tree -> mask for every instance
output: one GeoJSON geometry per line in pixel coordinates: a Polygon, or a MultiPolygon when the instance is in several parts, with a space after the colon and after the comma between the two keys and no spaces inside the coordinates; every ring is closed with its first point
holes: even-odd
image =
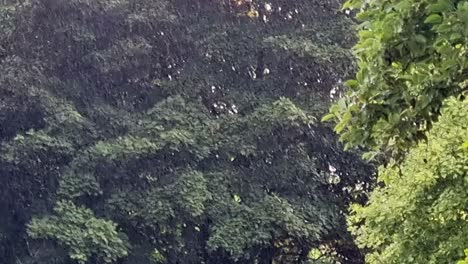
{"type": "Polygon", "coordinates": [[[346,96],[331,108],[331,113],[323,119],[335,119],[338,123],[335,128],[349,147],[363,146],[368,149],[367,158],[383,157],[383,164],[378,171],[378,183],[367,204],[352,206],[349,226],[360,248],[367,253],[366,263],[453,263],[462,257],[467,244],[466,202],[467,198],[466,185],[468,157],[466,152],[468,129],[468,106],[466,98],[467,83],[468,3],[464,1],[441,0],[437,1],[351,1],[344,5],[349,8],[360,8],[357,18],[361,20],[358,43],[355,48],[359,67],[356,79],[347,82],[349,90],[346,96]]]}
{"type": "Polygon", "coordinates": [[[353,39],[349,34],[351,21],[334,10],[340,5],[335,1],[164,1],[129,1],[42,0],[20,2],[2,7],[2,27],[1,44],[3,55],[0,65],[1,152],[0,157],[2,230],[0,257],[10,263],[226,263],[300,263],[306,261],[309,251],[314,248],[346,263],[359,263],[363,260],[346,230],[343,210],[349,202],[361,199],[359,186],[367,180],[372,170],[353,154],[342,151],[331,130],[314,120],[328,107],[329,91],[354,69],[348,48],[353,39]]]}
{"type": "Polygon", "coordinates": [[[425,137],[425,132],[431,129],[433,121],[437,120],[443,101],[450,96],[459,94],[467,89],[467,72],[468,5],[465,1],[451,0],[429,1],[418,1],[408,0],[391,2],[381,1],[367,1],[353,0],[346,3],[345,8],[361,8],[357,18],[361,20],[358,43],[354,48],[358,61],[358,72],[355,79],[345,82],[349,88],[348,95],[331,108],[331,113],[324,119],[333,118],[337,121],[336,130],[349,147],[364,145],[370,149],[369,157],[383,154],[394,157],[408,149],[412,144],[425,137]]]}
{"type": "Polygon", "coordinates": [[[468,100],[461,101],[452,97],[446,100],[445,105],[442,109],[442,114],[427,135],[427,141],[422,142],[410,150],[402,165],[391,164],[379,170],[379,180],[386,186],[376,188],[370,197],[369,205],[364,207],[357,205],[352,207],[352,215],[349,219],[352,233],[357,236],[359,246],[370,251],[366,258],[367,263],[454,263],[463,256],[463,250],[468,244],[468,206],[466,202],[468,198],[467,186],[468,158],[468,100]]]}

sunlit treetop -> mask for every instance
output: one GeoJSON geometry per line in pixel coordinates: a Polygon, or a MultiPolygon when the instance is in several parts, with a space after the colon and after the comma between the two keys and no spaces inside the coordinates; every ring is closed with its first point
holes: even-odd
{"type": "Polygon", "coordinates": [[[350,229],[355,236],[358,244],[363,250],[367,251],[366,262],[370,264],[387,263],[416,263],[445,264],[454,263],[463,256],[464,250],[468,245],[468,208],[466,202],[468,198],[467,188],[468,156],[468,98],[461,101],[452,97],[444,101],[439,119],[427,135],[427,141],[422,141],[409,151],[403,162],[395,166],[383,167],[379,169],[379,181],[383,184],[372,192],[369,203],[365,206],[357,205],[352,206],[351,215],[348,219],[350,224],[350,229]]]}
{"type": "Polygon", "coordinates": [[[366,146],[370,148],[367,158],[371,158],[380,153],[392,156],[397,156],[403,153],[415,142],[425,137],[424,133],[432,127],[433,120],[437,120],[442,102],[451,95],[459,95],[468,89],[468,2],[456,0],[421,1],[417,0],[389,1],[369,1],[351,0],[344,4],[344,8],[359,10],[356,17],[359,21],[359,41],[353,49],[358,61],[358,72],[355,79],[345,82],[349,89],[346,96],[332,107],[329,114],[324,119],[334,119],[337,123],[335,129],[341,136],[347,147],[366,146]]]}

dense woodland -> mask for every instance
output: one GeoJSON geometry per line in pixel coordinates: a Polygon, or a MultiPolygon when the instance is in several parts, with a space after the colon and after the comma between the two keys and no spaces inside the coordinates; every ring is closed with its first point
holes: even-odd
{"type": "Polygon", "coordinates": [[[468,195],[468,0],[453,0],[301,0],[5,0],[0,3],[0,264],[235,264],[343,264],[468,263],[468,195]]]}

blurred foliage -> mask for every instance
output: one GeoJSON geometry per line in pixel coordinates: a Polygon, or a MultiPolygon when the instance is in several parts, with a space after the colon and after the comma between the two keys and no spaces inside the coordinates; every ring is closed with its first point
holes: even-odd
{"type": "MultiPolygon", "coordinates": [[[[465,257],[465,259],[463,260],[458,261],[457,264],[464,264],[468,263],[468,257],[465,257]]],[[[466,248],[464,252],[466,256],[468,256],[468,251],[466,248]]]]}
{"type": "Polygon", "coordinates": [[[70,258],[80,263],[85,263],[94,255],[98,261],[101,260],[105,263],[111,263],[128,254],[128,249],[126,243],[118,235],[115,224],[111,222],[96,218],[89,209],[79,208],[69,202],[64,202],[58,201],[55,210],[56,215],[34,220],[28,225],[28,233],[33,238],[51,238],[56,240],[68,248],[70,252],[70,258]]]}
{"type": "Polygon", "coordinates": [[[338,10],[340,1],[317,1],[145,0],[40,0],[36,1],[13,1],[0,5],[0,258],[7,263],[49,264],[82,263],[306,263],[311,248],[322,248],[323,259],[332,259],[336,263],[362,263],[362,257],[346,228],[344,210],[350,202],[365,203],[364,191],[371,187],[372,167],[363,163],[356,154],[343,151],[330,128],[315,120],[329,108],[330,92],[342,89],[340,81],[353,73],[354,65],[348,50],[353,43],[353,22],[338,10]]]}

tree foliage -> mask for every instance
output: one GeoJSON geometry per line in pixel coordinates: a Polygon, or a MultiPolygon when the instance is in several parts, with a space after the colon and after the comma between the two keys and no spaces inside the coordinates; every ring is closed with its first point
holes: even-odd
{"type": "Polygon", "coordinates": [[[348,49],[354,38],[349,34],[352,21],[336,11],[339,1],[185,1],[147,0],[129,1],[41,0],[23,1],[1,6],[0,113],[0,189],[0,258],[9,263],[234,263],[298,263],[307,261],[310,250],[314,248],[334,261],[359,264],[362,260],[346,229],[343,211],[349,202],[362,200],[362,186],[370,177],[372,169],[353,154],[343,151],[330,129],[315,120],[328,106],[330,90],[340,87],[340,79],[354,70],[348,49]]]}
{"type": "Polygon", "coordinates": [[[331,108],[331,114],[326,118],[334,118],[338,123],[335,128],[348,147],[364,145],[370,149],[369,158],[381,152],[395,156],[405,150],[415,142],[425,137],[425,132],[429,130],[437,119],[444,100],[450,96],[459,94],[467,89],[468,49],[468,5],[467,1],[451,0],[425,1],[414,0],[392,1],[369,1],[351,0],[343,7],[360,9],[356,17],[360,20],[359,33],[359,41],[354,50],[357,57],[359,69],[355,79],[345,82],[349,88],[348,95],[331,108]]]}
{"type": "Polygon", "coordinates": [[[95,218],[94,214],[89,209],[79,208],[69,202],[58,201],[55,209],[56,215],[40,219],[34,219],[29,226],[29,235],[33,238],[49,238],[57,240],[59,243],[65,245],[70,248],[70,258],[80,263],[86,263],[93,255],[99,261],[106,263],[111,263],[128,254],[128,248],[124,240],[119,237],[116,230],[116,226],[113,222],[95,218]]]}
{"type": "Polygon", "coordinates": [[[386,168],[382,167],[379,171],[379,180],[386,186],[375,189],[370,198],[370,204],[364,207],[357,205],[352,207],[353,215],[349,218],[352,233],[357,236],[357,241],[362,248],[366,248],[371,250],[366,259],[368,263],[454,263],[463,256],[463,249],[468,245],[467,198],[468,149],[466,142],[468,142],[468,100],[460,101],[452,97],[447,100],[442,110],[442,114],[427,136],[427,141],[419,143],[415,148],[411,149],[403,163],[398,166],[391,164],[386,168]]]}
{"type": "Polygon", "coordinates": [[[466,98],[467,82],[468,2],[452,0],[422,1],[358,1],[350,0],[344,8],[359,8],[358,18],[361,22],[359,29],[359,41],[355,48],[359,68],[355,79],[346,83],[349,88],[347,96],[331,107],[331,113],[323,119],[334,118],[338,123],[335,128],[348,147],[361,146],[368,148],[367,158],[384,156],[384,164],[378,169],[378,186],[372,193],[366,205],[353,204],[349,220],[349,227],[361,249],[366,253],[366,263],[454,263],[463,257],[463,250],[467,245],[467,193],[466,189],[468,166],[467,138],[468,132],[468,104],[466,98]]]}

